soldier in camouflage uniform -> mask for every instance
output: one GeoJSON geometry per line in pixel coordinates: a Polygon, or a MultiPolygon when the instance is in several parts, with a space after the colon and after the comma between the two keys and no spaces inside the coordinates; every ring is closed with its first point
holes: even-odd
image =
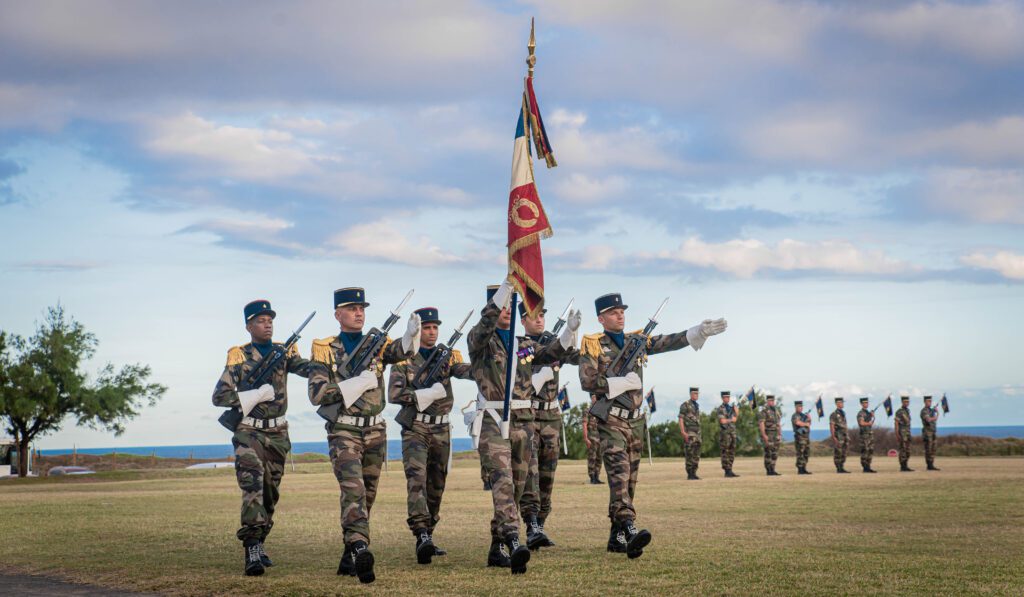
{"type": "Polygon", "coordinates": [[[351,287],[336,290],[334,294],[335,317],[341,326],[339,335],[313,341],[312,361],[308,384],[309,400],[319,408],[317,412],[327,420],[326,429],[333,469],[340,488],[340,517],[345,546],[337,573],[346,576],[358,576],[360,582],[369,583],[375,579],[373,554],[369,551],[369,516],[376,494],[380,473],[386,454],[386,426],[382,413],[384,406],[384,367],[414,357],[419,349],[421,328],[419,317],[414,313],[410,315],[405,333],[399,342],[389,341],[365,371],[348,379],[342,379],[338,373],[358,347],[363,337],[362,331],[365,320],[366,296],[362,288],[351,287]]]}
{"type": "Polygon", "coordinates": [[[698,403],[699,387],[690,387],[690,399],[681,403],[678,419],[679,428],[684,440],[685,467],[687,474],[687,480],[699,480],[697,473],[701,454],[702,442],[700,418],[700,408],[698,403]]]}
{"type": "Polygon", "coordinates": [[[214,406],[239,409],[243,417],[232,438],[237,482],[242,491],[241,526],[237,533],[245,551],[245,575],[259,576],[273,563],[265,552],[264,543],[273,526],[273,516],[285,467],[286,458],[291,448],[285,416],[287,408],[287,373],[308,377],[310,363],[299,356],[297,348],[293,344],[283,365],[272,374],[271,383],[258,388],[239,390],[239,385],[272,351],[273,320],[276,314],[267,300],[256,300],[244,307],[246,328],[252,338],[250,343],[229,349],[224,370],[215,388],[212,399],[214,406]]]}
{"type": "Polygon", "coordinates": [[[929,471],[936,471],[940,470],[934,464],[936,450],[938,409],[932,407],[932,396],[924,396],[924,406],[920,412],[920,416],[922,424],[922,435],[924,446],[926,464],[929,471]]]}
{"type": "MultiPolygon", "coordinates": [[[[491,547],[488,554],[488,566],[510,567],[513,574],[525,573],[531,551],[519,542],[519,519],[517,508],[526,482],[532,445],[532,428],[533,364],[550,365],[564,358],[567,348],[572,346],[579,323],[578,312],[571,316],[565,331],[558,341],[542,346],[526,337],[515,338],[517,346],[516,354],[508,355],[507,344],[510,339],[511,310],[507,306],[512,293],[512,288],[507,279],[500,287],[488,287],[488,301],[481,313],[481,320],[469,331],[468,340],[472,375],[478,386],[477,409],[471,423],[471,433],[477,440],[481,461],[488,473],[495,512],[491,522],[491,547]],[[504,405],[507,358],[516,359],[510,414],[508,440],[502,436],[502,412],[504,405]]],[[[537,521],[526,521],[529,529],[537,521]]]]}
{"type": "Polygon", "coordinates": [[[716,415],[720,428],[719,437],[721,460],[721,464],[724,471],[724,476],[728,478],[740,477],[732,471],[734,461],[737,441],[736,432],[736,424],[739,414],[739,407],[730,403],[731,395],[729,391],[721,391],[722,404],[717,408],[716,415]]]}
{"type": "Polygon", "coordinates": [[[775,469],[778,456],[778,451],[781,444],[781,430],[780,413],[775,404],[775,395],[766,395],[766,405],[758,413],[758,425],[764,449],[764,464],[767,476],[781,476],[775,469]]]}
{"type": "Polygon", "coordinates": [[[848,446],[848,432],[846,416],[843,409],[844,401],[842,397],[835,397],[836,408],[830,416],[830,433],[833,444],[833,449],[834,463],[838,474],[844,474],[848,473],[844,467],[848,446]]]}
{"type": "Polygon", "coordinates": [[[794,402],[794,407],[795,411],[791,418],[791,423],[794,433],[794,439],[796,455],[796,466],[800,475],[808,475],[813,474],[807,470],[810,448],[810,434],[811,419],[809,415],[803,412],[803,402],[798,400],[794,402]]]}
{"type": "Polygon", "coordinates": [[[415,311],[421,322],[421,345],[417,354],[410,359],[392,366],[388,389],[388,403],[401,405],[401,411],[396,419],[401,426],[403,463],[407,482],[408,525],[416,539],[415,552],[419,564],[430,564],[433,556],[447,555],[445,551],[433,543],[433,531],[439,519],[439,511],[447,477],[450,446],[450,432],[449,417],[454,401],[450,378],[470,379],[470,365],[465,363],[457,350],[453,350],[448,363],[444,365],[433,385],[422,389],[414,389],[413,381],[435,350],[441,322],[437,308],[427,307],[415,311]]]}
{"type": "MultiPolygon", "coordinates": [[[[585,336],[582,344],[579,371],[582,388],[598,399],[591,412],[609,413],[605,419],[599,416],[598,428],[610,493],[609,516],[611,523],[608,551],[625,552],[629,558],[639,557],[651,539],[650,532],[635,527],[636,512],[633,503],[645,431],[646,420],[641,409],[643,400],[642,376],[645,357],[636,363],[632,371],[623,376],[612,375],[608,370],[613,361],[632,338],[644,339],[639,333],[624,333],[626,307],[619,294],[613,293],[595,299],[596,312],[605,332],[585,336]]],[[[707,320],[681,333],[652,336],[646,339],[646,354],[651,355],[691,346],[696,350],[701,349],[708,337],[724,332],[727,325],[724,319],[715,321],[707,320]]]]}
{"type": "Polygon", "coordinates": [[[873,457],[874,443],[873,430],[874,418],[874,412],[868,409],[869,403],[869,398],[863,396],[860,401],[862,407],[857,416],[857,421],[859,430],[860,444],[861,462],[864,473],[877,473],[871,467],[873,457]]]}
{"type": "MultiPolygon", "coordinates": [[[[590,484],[601,484],[600,477],[602,458],[601,447],[599,439],[599,434],[597,430],[597,418],[588,411],[584,415],[583,434],[584,442],[587,449],[587,455],[589,479],[590,484]]],[[[595,402],[596,397],[591,395],[591,405],[595,402]]]]}
{"type": "MultiPolygon", "coordinates": [[[[520,509],[526,521],[536,520],[535,527],[528,528],[527,545],[530,549],[555,546],[547,535],[543,526],[551,511],[551,498],[563,432],[561,410],[558,398],[560,384],[559,379],[560,368],[566,364],[579,365],[579,350],[573,345],[568,348],[564,357],[550,365],[538,365],[534,360],[533,377],[535,393],[532,399],[534,414],[533,432],[534,442],[526,486],[520,501],[520,509]]],[[[534,318],[528,317],[524,305],[520,302],[520,316],[529,339],[541,344],[559,341],[550,333],[545,333],[545,308],[534,318]]]]}
{"type": "Polygon", "coordinates": [[[898,446],[898,453],[901,472],[914,472],[908,465],[910,456],[912,436],[911,433],[911,417],[909,409],[909,404],[910,400],[909,396],[901,395],[901,408],[896,411],[894,419],[895,431],[897,436],[898,446]]]}

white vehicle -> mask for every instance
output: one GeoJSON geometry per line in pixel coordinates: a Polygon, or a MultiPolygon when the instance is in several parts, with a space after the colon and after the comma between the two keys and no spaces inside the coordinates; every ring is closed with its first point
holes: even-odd
{"type": "MultiPolygon", "coordinates": [[[[8,476],[18,476],[18,464],[19,460],[17,444],[12,439],[0,438],[0,478],[8,476]]],[[[32,475],[31,454],[28,460],[28,475],[32,475]]]]}

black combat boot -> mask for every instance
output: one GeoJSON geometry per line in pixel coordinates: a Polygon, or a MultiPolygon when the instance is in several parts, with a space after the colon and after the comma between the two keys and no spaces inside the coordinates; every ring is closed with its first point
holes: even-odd
{"type": "Polygon", "coordinates": [[[488,555],[487,567],[511,567],[511,562],[508,551],[503,543],[498,539],[493,537],[488,555]]]}
{"type": "Polygon", "coordinates": [[[435,542],[433,542],[433,530],[432,528],[428,530],[431,536],[431,540],[434,544],[434,556],[436,557],[447,556],[447,551],[442,548],[435,542]]]}
{"type": "Polygon", "coordinates": [[[483,490],[486,491],[491,491],[492,487],[491,488],[491,483],[488,481],[484,481],[483,484],[483,490]]]}
{"type": "Polygon", "coordinates": [[[693,471],[687,471],[687,480],[699,480],[695,472],[693,471]]]}
{"type": "Polygon", "coordinates": [[[867,465],[863,467],[863,472],[866,473],[876,473],[878,472],[873,469],[872,469],[870,465],[867,465]]]}
{"type": "Polygon", "coordinates": [[[527,569],[527,564],[530,559],[530,550],[519,542],[519,534],[514,532],[507,535],[504,540],[504,544],[509,553],[511,572],[513,574],[524,574],[527,569]]]}
{"type": "Polygon", "coordinates": [[[356,575],[354,558],[352,557],[351,546],[346,545],[337,570],[337,575],[342,576],[354,576],[356,575]]]}
{"type": "Polygon", "coordinates": [[[538,522],[536,517],[532,516],[525,518],[527,532],[527,546],[529,550],[536,550],[542,547],[549,547],[551,543],[538,522]]]}
{"type": "Polygon", "coordinates": [[[367,543],[363,541],[356,541],[352,543],[351,551],[354,562],[355,572],[361,583],[367,584],[375,581],[375,574],[373,569],[374,563],[374,555],[369,551],[367,543]]]}
{"type": "Polygon", "coordinates": [[[643,548],[649,544],[652,538],[651,533],[645,529],[637,529],[633,520],[623,523],[622,527],[626,535],[626,551],[627,555],[631,560],[640,557],[643,552],[643,548]]]}
{"type": "Polygon", "coordinates": [[[618,553],[625,553],[627,543],[625,533],[618,523],[612,522],[607,548],[607,552],[618,553]]]}
{"type": "Polygon", "coordinates": [[[416,539],[415,552],[418,563],[422,565],[430,564],[432,558],[435,554],[436,549],[433,543],[430,533],[425,529],[421,529],[413,532],[416,539]]]}
{"type": "Polygon", "coordinates": [[[546,535],[546,532],[544,528],[545,524],[545,519],[538,517],[538,525],[541,532],[544,536],[548,538],[548,543],[547,547],[553,547],[556,545],[550,537],[546,535]]]}
{"type": "Polygon", "coordinates": [[[591,484],[598,485],[604,484],[603,483],[600,479],[599,475],[594,475],[596,476],[592,477],[591,484]]]}
{"type": "Polygon", "coordinates": [[[810,474],[806,469],[804,466],[799,466],[797,467],[798,471],[798,475],[805,475],[810,474]]]}
{"type": "Polygon", "coordinates": [[[267,554],[264,547],[264,541],[261,540],[259,543],[259,550],[260,558],[261,562],[265,568],[268,568],[274,566],[272,561],[267,554]]]}
{"type": "Polygon", "coordinates": [[[259,540],[248,540],[243,543],[244,555],[244,572],[246,576],[260,576],[265,572],[265,568],[260,558],[259,540]]]}
{"type": "Polygon", "coordinates": [[[849,471],[848,471],[842,466],[838,467],[837,468],[837,474],[849,474],[849,471]]]}
{"type": "Polygon", "coordinates": [[[913,472],[913,469],[909,468],[910,467],[906,464],[901,464],[900,471],[901,472],[913,472]]]}
{"type": "Polygon", "coordinates": [[[724,476],[727,478],[735,478],[739,477],[739,475],[734,473],[731,469],[726,469],[725,472],[724,476]]]}
{"type": "Polygon", "coordinates": [[[769,466],[768,469],[767,476],[781,476],[781,474],[777,472],[776,473],[775,466],[769,466]]]}
{"type": "Polygon", "coordinates": [[[940,469],[936,467],[933,463],[928,463],[927,465],[927,469],[925,470],[932,471],[939,471],[940,469]]]}

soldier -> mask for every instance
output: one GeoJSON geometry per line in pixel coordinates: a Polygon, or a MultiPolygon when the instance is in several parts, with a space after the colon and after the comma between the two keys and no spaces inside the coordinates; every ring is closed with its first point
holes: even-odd
{"type": "MultiPolygon", "coordinates": [[[[550,365],[563,359],[567,349],[575,344],[575,335],[580,323],[578,311],[570,315],[566,328],[558,340],[542,346],[526,337],[518,337],[516,354],[508,355],[507,348],[510,333],[511,311],[507,305],[513,291],[507,279],[501,286],[488,287],[488,301],[481,313],[481,318],[468,335],[472,374],[479,391],[476,413],[472,421],[471,434],[478,439],[478,451],[490,481],[494,511],[491,523],[491,545],[488,555],[488,566],[510,567],[513,574],[525,573],[530,554],[528,547],[519,543],[519,519],[517,508],[526,482],[532,445],[532,428],[533,364],[550,365]],[[508,440],[503,437],[501,428],[508,358],[516,359],[510,414],[508,440]]],[[[536,531],[537,520],[532,518],[526,522],[529,531],[536,531]]]]}
{"type": "Polygon", "coordinates": [[[388,390],[388,403],[403,405],[396,420],[401,426],[403,463],[407,482],[408,502],[408,525],[417,541],[414,550],[419,564],[430,564],[433,556],[444,556],[446,552],[434,544],[432,535],[438,521],[441,502],[445,487],[450,448],[450,432],[449,417],[454,401],[450,378],[470,379],[470,365],[463,362],[462,355],[454,349],[448,363],[443,366],[434,384],[427,388],[415,389],[412,382],[436,349],[440,321],[438,309],[427,307],[414,311],[421,321],[421,343],[418,353],[408,360],[392,367],[388,390]]]}
{"type": "Polygon", "coordinates": [[[340,492],[340,518],[345,546],[337,571],[338,575],[357,576],[362,584],[375,581],[373,554],[369,550],[369,515],[375,499],[381,468],[386,455],[386,425],[381,413],[385,405],[383,371],[386,365],[399,363],[416,355],[420,345],[421,326],[419,316],[414,313],[409,316],[406,330],[400,342],[386,341],[386,345],[363,372],[348,379],[342,379],[338,372],[358,348],[363,336],[365,308],[369,306],[363,288],[351,287],[334,291],[335,317],[341,327],[338,335],[313,341],[311,367],[308,384],[309,399],[327,421],[326,428],[334,474],[338,480],[340,492]]]}
{"type": "Polygon", "coordinates": [[[938,409],[932,407],[932,396],[924,396],[924,406],[920,412],[920,416],[922,424],[922,435],[924,446],[926,464],[929,471],[936,471],[940,470],[934,464],[937,438],[936,437],[937,429],[938,409]]]}
{"type": "MultiPolygon", "coordinates": [[[[602,458],[601,446],[597,429],[597,419],[588,409],[584,415],[583,434],[584,442],[587,448],[587,453],[589,480],[590,484],[602,484],[600,477],[602,458]]],[[[591,395],[591,406],[596,400],[596,396],[591,395]]]]}
{"type": "MultiPolygon", "coordinates": [[[[625,552],[630,559],[639,557],[651,538],[650,531],[637,529],[635,525],[636,512],[633,505],[646,423],[641,407],[643,399],[642,384],[643,358],[625,376],[609,376],[608,368],[626,345],[640,334],[624,333],[626,307],[618,293],[603,295],[595,300],[596,313],[605,332],[584,336],[581,352],[579,371],[582,388],[598,398],[591,410],[599,417],[598,428],[610,493],[609,516],[611,523],[608,551],[625,552]]],[[[699,351],[710,336],[723,333],[728,325],[724,318],[716,321],[707,320],[681,333],[652,336],[646,339],[646,355],[657,354],[690,346],[699,351]]]]}
{"type": "Polygon", "coordinates": [[[264,548],[264,543],[273,526],[273,515],[280,496],[279,487],[284,474],[286,457],[291,448],[285,416],[287,408],[287,373],[293,373],[307,378],[309,374],[309,361],[301,358],[294,344],[288,351],[284,365],[272,374],[271,382],[258,388],[239,391],[238,386],[273,349],[273,321],[276,316],[268,300],[256,300],[246,305],[243,310],[246,329],[251,337],[250,343],[231,348],[228,352],[226,365],[213,393],[212,401],[215,406],[237,408],[243,416],[232,438],[237,483],[242,491],[241,527],[237,532],[238,539],[243,542],[245,575],[250,576],[263,575],[265,568],[273,565],[264,548]]]}
{"type": "MultiPolygon", "coordinates": [[[[520,509],[526,521],[536,519],[537,525],[534,533],[528,533],[527,546],[531,549],[555,546],[544,530],[544,524],[551,511],[551,499],[555,474],[561,447],[562,419],[558,398],[559,388],[559,373],[561,366],[566,364],[579,365],[579,350],[574,345],[569,347],[561,359],[550,365],[538,365],[534,359],[533,380],[536,390],[532,400],[534,414],[533,433],[534,441],[526,487],[520,501],[520,509]]],[[[520,316],[529,339],[540,344],[545,344],[558,341],[553,335],[545,332],[545,309],[541,310],[535,318],[528,317],[524,304],[520,303],[520,316]]]]}
{"type": "Polygon", "coordinates": [[[900,467],[900,472],[914,472],[908,465],[910,454],[912,437],[911,432],[911,417],[909,409],[910,398],[906,395],[901,395],[901,408],[896,411],[894,419],[895,430],[897,436],[900,467]]]}
{"type": "Polygon", "coordinates": [[[838,473],[845,474],[849,472],[845,470],[844,466],[846,458],[848,445],[848,432],[846,416],[843,409],[844,399],[841,397],[835,397],[836,408],[830,416],[830,433],[833,444],[834,463],[838,473]]]}
{"type": "Polygon", "coordinates": [[[699,388],[690,386],[690,399],[681,403],[678,419],[679,428],[684,441],[685,466],[687,474],[687,480],[699,480],[697,474],[701,452],[702,442],[700,420],[700,410],[698,402],[699,388]]]}
{"type": "Polygon", "coordinates": [[[809,434],[811,425],[811,419],[809,415],[803,412],[803,402],[798,400],[794,402],[795,413],[791,416],[791,423],[794,433],[794,439],[796,455],[796,464],[799,475],[809,475],[813,474],[807,470],[810,448],[810,438],[809,434]]]}
{"type": "Polygon", "coordinates": [[[720,428],[719,438],[720,442],[721,462],[725,477],[730,478],[740,477],[732,471],[735,456],[736,442],[736,423],[738,419],[738,408],[730,403],[731,395],[729,391],[721,391],[722,404],[718,408],[716,414],[720,428]]]}
{"type": "Polygon", "coordinates": [[[873,411],[868,410],[869,401],[869,397],[861,397],[860,401],[862,408],[857,415],[857,420],[860,436],[861,463],[864,473],[877,473],[871,467],[873,456],[874,441],[873,434],[874,415],[873,411]]]}
{"type": "Polygon", "coordinates": [[[758,424],[764,448],[764,464],[767,476],[782,476],[775,469],[779,449],[781,442],[781,432],[780,413],[775,404],[775,396],[768,394],[766,398],[766,404],[758,414],[758,424]]]}

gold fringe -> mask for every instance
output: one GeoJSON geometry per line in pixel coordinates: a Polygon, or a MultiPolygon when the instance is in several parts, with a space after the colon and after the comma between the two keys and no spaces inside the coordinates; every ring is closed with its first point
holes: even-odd
{"type": "Polygon", "coordinates": [[[286,354],[287,358],[296,357],[301,357],[297,344],[293,344],[286,354]]]}
{"type": "Polygon", "coordinates": [[[584,335],[581,345],[581,351],[584,355],[596,358],[601,355],[602,351],[600,340],[604,333],[598,333],[596,334],[584,335]]]}
{"type": "Polygon", "coordinates": [[[386,336],[384,345],[381,350],[378,356],[383,356],[383,355],[387,348],[392,342],[391,338],[388,336],[386,336]]]}
{"type": "Polygon", "coordinates": [[[464,361],[462,353],[458,349],[453,349],[451,357],[450,364],[462,364],[464,361]]]}
{"type": "Polygon", "coordinates": [[[327,365],[331,365],[335,364],[335,352],[330,345],[335,339],[335,336],[322,339],[317,339],[313,340],[311,348],[311,360],[327,365]]]}
{"type": "MultiPolygon", "coordinates": [[[[643,333],[643,329],[638,329],[630,333],[633,335],[642,335],[643,333]]],[[[648,337],[647,342],[647,347],[650,348],[651,346],[651,338],[648,337]]]]}
{"type": "Polygon", "coordinates": [[[236,346],[228,349],[226,367],[232,367],[242,364],[246,359],[246,358],[241,346],[236,346]]]}

